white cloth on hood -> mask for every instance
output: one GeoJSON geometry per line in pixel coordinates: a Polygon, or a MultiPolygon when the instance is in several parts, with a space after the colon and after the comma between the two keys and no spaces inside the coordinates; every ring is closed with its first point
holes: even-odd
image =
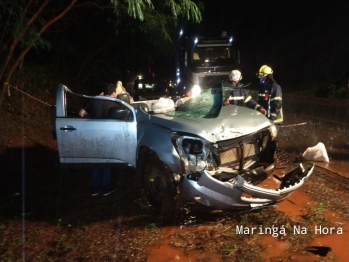
{"type": "Polygon", "coordinates": [[[155,112],[153,113],[163,113],[175,110],[174,103],[172,99],[168,98],[166,98],[162,97],[156,102],[151,105],[151,110],[155,112]]]}

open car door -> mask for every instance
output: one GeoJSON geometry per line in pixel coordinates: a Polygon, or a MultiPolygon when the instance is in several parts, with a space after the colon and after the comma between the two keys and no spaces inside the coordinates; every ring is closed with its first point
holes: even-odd
{"type": "Polygon", "coordinates": [[[134,109],[126,103],[118,99],[109,98],[101,96],[94,97],[90,97],[74,93],[64,85],[59,85],[57,90],[56,105],[56,115],[55,128],[59,152],[60,163],[63,165],[91,166],[127,164],[135,167],[136,161],[137,125],[134,109]],[[77,114],[68,115],[66,96],[67,93],[89,99],[103,99],[110,100],[116,103],[116,108],[109,112],[110,119],[95,119],[86,117],[82,118],[77,114]]]}

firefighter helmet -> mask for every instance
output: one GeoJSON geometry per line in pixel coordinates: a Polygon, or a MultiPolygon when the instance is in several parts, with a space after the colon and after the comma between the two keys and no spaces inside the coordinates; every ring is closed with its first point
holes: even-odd
{"type": "Polygon", "coordinates": [[[273,70],[268,66],[267,65],[263,65],[259,70],[258,74],[257,72],[257,77],[262,78],[267,76],[268,75],[273,74],[273,70]]]}
{"type": "Polygon", "coordinates": [[[242,79],[242,75],[240,71],[236,70],[232,70],[229,76],[229,80],[232,81],[237,82],[241,80],[242,79]]]}

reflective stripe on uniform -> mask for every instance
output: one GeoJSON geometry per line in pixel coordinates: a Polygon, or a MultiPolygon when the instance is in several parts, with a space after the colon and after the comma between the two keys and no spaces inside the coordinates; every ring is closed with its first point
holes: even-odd
{"type": "Polygon", "coordinates": [[[274,123],[278,123],[283,122],[283,112],[281,108],[280,113],[280,118],[276,119],[274,122],[274,123]]]}
{"type": "Polygon", "coordinates": [[[240,97],[235,96],[235,97],[230,96],[229,99],[230,100],[244,100],[245,97],[243,96],[238,96],[240,97]]]}
{"type": "Polygon", "coordinates": [[[250,97],[249,95],[245,100],[244,102],[246,103],[252,99],[251,95],[250,97]]]}
{"type": "Polygon", "coordinates": [[[275,97],[271,99],[271,101],[276,100],[277,100],[281,101],[282,99],[282,97],[275,97]]]}

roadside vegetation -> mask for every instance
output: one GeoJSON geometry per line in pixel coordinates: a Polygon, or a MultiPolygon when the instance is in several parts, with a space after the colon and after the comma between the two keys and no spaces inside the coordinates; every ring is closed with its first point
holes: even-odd
{"type": "Polygon", "coordinates": [[[148,60],[155,56],[166,56],[171,48],[172,40],[175,29],[180,22],[189,21],[196,23],[201,22],[203,5],[200,1],[187,0],[183,1],[171,0],[161,1],[157,0],[97,1],[80,1],[74,0],[54,2],[48,0],[18,1],[0,0],[1,9],[0,14],[1,19],[0,78],[1,82],[0,107],[4,98],[11,100],[8,90],[10,86],[15,86],[26,92],[33,92],[40,88],[42,92],[48,86],[41,82],[49,80],[56,80],[55,86],[61,81],[87,86],[89,82],[93,82],[96,76],[103,81],[107,81],[116,82],[115,77],[120,79],[126,71],[150,67],[148,60]],[[148,50],[156,48],[156,51],[143,53],[135,44],[143,41],[143,47],[148,50]]]}

